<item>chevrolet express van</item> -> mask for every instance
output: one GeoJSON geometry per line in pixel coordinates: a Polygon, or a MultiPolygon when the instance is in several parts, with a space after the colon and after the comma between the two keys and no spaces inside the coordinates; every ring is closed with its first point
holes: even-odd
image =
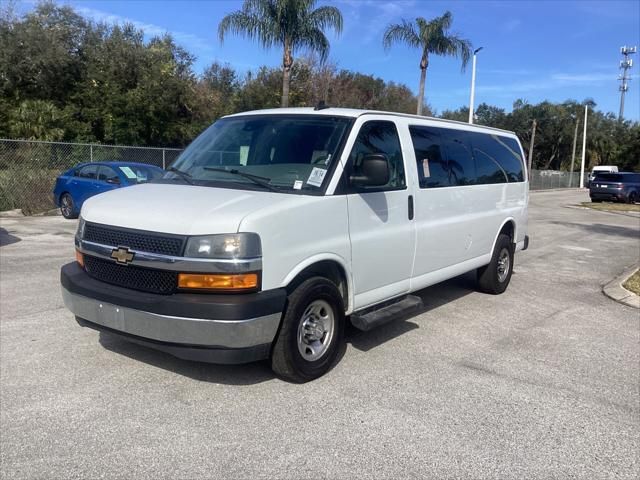
{"type": "Polygon", "coordinates": [[[527,248],[528,181],[520,143],[512,132],[431,118],[391,113],[332,108],[292,108],[250,112],[227,116],[215,122],[190,145],[158,181],[98,195],[84,202],[75,239],[76,261],[61,268],[63,300],[81,325],[112,333],[181,358],[214,363],[244,363],[268,358],[275,373],[292,381],[308,381],[326,373],[336,359],[347,321],[365,331],[419,308],[422,301],[411,293],[475,269],[480,290],[494,295],[504,292],[511,279],[515,251],[527,248]]]}

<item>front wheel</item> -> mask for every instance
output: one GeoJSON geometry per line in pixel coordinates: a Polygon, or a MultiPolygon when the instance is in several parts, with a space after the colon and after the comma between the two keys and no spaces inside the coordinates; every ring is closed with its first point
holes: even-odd
{"type": "Polygon", "coordinates": [[[343,340],[344,322],[344,307],[341,295],[334,283],[322,277],[312,277],[299,285],[288,297],[287,306],[279,333],[273,348],[271,362],[273,371],[285,379],[301,383],[320,377],[330,369],[336,358],[343,340]]]}
{"type": "Polygon", "coordinates": [[[62,194],[60,201],[60,211],[64,218],[69,219],[74,219],[78,217],[78,215],[75,211],[75,207],[73,199],[69,193],[62,194]]]}
{"type": "Polygon", "coordinates": [[[493,294],[500,294],[504,292],[509,284],[513,269],[514,255],[514,247],[510,237],[505,234],[499,234],[492,257],[491,262],[487,265],[478,269],[477,273],[479,290],[486,293],[493,294]]]}
{"type": "Polygon", "coordinates": [[[631,192],[628,197],[628,203],[633,204],[634,204],[639,201],[638,197],[638,193],[634,191],[635,192],[631,192]]]}

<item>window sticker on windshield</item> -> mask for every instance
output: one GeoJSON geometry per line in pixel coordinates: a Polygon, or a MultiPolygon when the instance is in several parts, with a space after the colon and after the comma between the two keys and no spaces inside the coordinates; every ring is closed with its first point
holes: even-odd
{"type": "Polygon", "coordinates": [[[315,186],[320,187],[324,178],[326,174],[326,170],[321,168],[314,167],[311,172],[306,182],[307,184],[315,186]]]}
{"type": "Polygon", "coordinates": [[[301,190],[303,185],[303,183],[301,180],[297,180],[294,182],[293,189],[296,190],[301,190]]]}
{"type": "Polygon", "coordinates": [[[135,173],[130,167],[124,166],[126,167],[119,167],[120,170],[124,173],[127,178],[132,179],[136,179],[137,177],[135,173]]]}

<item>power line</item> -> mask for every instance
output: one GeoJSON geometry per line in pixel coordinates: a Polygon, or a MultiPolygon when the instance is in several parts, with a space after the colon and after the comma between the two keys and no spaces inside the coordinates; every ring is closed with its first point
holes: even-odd
{"type": "Polygon", "coordinates": [[[637,52],[637,47],[630,47],[624,46],[619,50],[623,56],[623,60],[620,61],[620,68],[623,73],[619,76],[618,80],[622,82],[619,88],[621,95],[619,115],[619,120],[622,121],[624,117],[624,103],[625,95],[628,89],[628,81],[632,78],[628,75],[628,71],[633,65],[633,60],[628,56],[637,52]]]}

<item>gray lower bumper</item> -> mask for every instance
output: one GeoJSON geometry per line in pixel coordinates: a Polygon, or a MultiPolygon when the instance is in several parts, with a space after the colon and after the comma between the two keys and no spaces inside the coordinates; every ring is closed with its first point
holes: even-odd
{"type": "MultiPolygon", "coordinates": [[[[62,294],[64,302],[68,309],[81,319],[90,322],[93,326],[102,327],[113,332],[135,337],[139,344],[145,339],[150,341],[152,347],[161,343],[177,348],[184,346],[199,349],[245,349],[270,345],[276,335],[280,320],[280,313],[242,320],[216,320],[189,318],[163,315],[141,311],[107,303],[70,292],[63,287],[62,294]]],[[[186,359],[185,355],[176,355],[186,359]]],[[[168,351],[165,347],[159,349],[168,351]]]]}

